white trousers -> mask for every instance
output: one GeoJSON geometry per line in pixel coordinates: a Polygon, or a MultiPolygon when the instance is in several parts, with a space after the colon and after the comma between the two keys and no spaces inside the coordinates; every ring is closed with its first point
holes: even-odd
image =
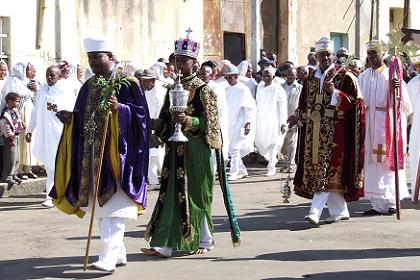
{"type": "Polygon", "coordinates": [[[278,160],[277,159],[277,153],[279,152],[275,148],[268,152],[268,163],[267,167],[268,171],[276,170],[276,164],[278,160]]]}
{"type": "Polygon", "coordinates": [[[371,199],[370,197],[370,201],[373,209],[379,212],[384,214],[388,213],[390,207],[391,208],[396,208],[396,202],[395,198],[388,199],[372,197],[371,199]]]}
{"type": "Polygon", "coordinates": [[[297,130],[289,129],[286,134],[285,138],[281,151],[285,158],[286,164],[287,162],[287,167],[294,166],[295,166],[295,157],[297,144],[298,136],[297,130]]]}
{"type": "Polygon", "coordinates": [[[103,250],[99,256],[99,260],[105,263],[107,267],[115,268],[116,264],[126,262],[126,250],[124,245],[123,240],[125,229],[125,223],[124,218],[116,217],[108,217],[106,218],[99,218],[98,220],[100,236],[103,250]]]}
{"type": "Polygon", "coordinates": [[[320,217],[325,206],[327,204],[331,216],[349,216],[349,212],[347,208],[347,205],[342,193],[332,192],[318,192],[314,194],[312,201],[310,212],[320,217]]]}
{"type": "Polygon", "coordinates": [[[230,151],[231,160],[230,165],[230,175],[233,175],[248,174],[247,170],[242,160],[239,149],[235,149],[230,151]]]}
{"type": "Polygon", "coordinates": [[[52,189],[54,184],[54,180],[55,168],[50,168],[46,166],[44,166],[46,170],[47,175],[46,186],[46,200],[52,200],[52,199],[49,195],[49,194],[52,189]]]}
{"type": "MultiPolygon", "coordinates": [[[[202,227],[201,237],[200,241],[199,248],[204,248],[210,250],[213,248],[213,238],[209,228],[208,225],[206,216],[204,216],[202,227]]],[[[152,247],[161,254],[167,257],[170,257],[172,253],[173,249],[174,248],[166,247],[152,247]]]]}
{"type": "Polygon", "coordinates": [[[148,176],[149,184],[154,185],[160,184],[159,183],[158,173],[161,171],[162,165],[162,159],[164,159],[160,156],[149,156],[149,161],[148,176]]]}

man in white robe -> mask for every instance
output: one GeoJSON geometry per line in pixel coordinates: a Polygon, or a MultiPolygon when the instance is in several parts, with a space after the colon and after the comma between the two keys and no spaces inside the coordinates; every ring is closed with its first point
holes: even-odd
{"type": "Polygon", "coordinates": [[[230,86],[226,88],[226,97],[229,113],[229,137],[230,143],[229,148],[229,152],[231,159],[229,180],[232,181],[248,176],[248,173],[246,168],[242,161],[242,158],[254,150],[255,129],[256,107],[255,100],[254,100],[248,87],[242,83],[238,81],[238,77],[239,73],[237,67],[233,65],[228,65],[225,76],[230,86]]]}
{"type": "MultiPolygon", "coordinates": [[[[296,79],[296,69],[290,68],[285,72],[286,77],[286,81],[283,85],[287,96],[287,103],[288,101],[287,110],[287,116],[291,116],[294,113],[298,106],[300,94],[302,89],[302,85],[300,85],[296,79]]],[[[296,169],[295,158],[297,144],[298,134],[298,128],[295,124],[295,126],[289,128],[287,131],[284,142],[282,148],[282,154],[286,163],[286,166],[284,166],[284,171],[292,172],[296,169]]]]}
{"type": "MultiPolygon", "coordinates": [[[[389,76],[388,69],[383,62],[383,51],[379,42],[375,40],[367,43],[367,57],[371,67],[362,73],[359,77],[359,82],[366,106],[366,122],[365,145],[364,192],[365,197],[370,199],[372,206],[371,210],[364,212],[364,215],[390,215],[395,214],[396,203],[395,192],[395,173],[390,168],[390,164],[387,154],[388,148],[386,142],[386,127],[387,101],[389,89],[389,76]]],[[[406,145],[407,117],[412,111],[406,85],[402,81],[402,95],[403,101],[401,122],[403,145],[403,152],[407,150],[406,145]]],[[[406,179],[405,171],[405,167],[400,167],[399,174],[399,190],[401,199],[405,198],[409,196],[406,179]]]]}
{"type": "Polygon", "coordinates": [[[257,89],[256,100],[257,107],[255,144],[259,152],[268,162],[266,176],[274,176],[276,172],[277,155],[283,144],[287,125],[287,96],[282,86],[272,82],[275,75],[276,69],[271,66],[263,70],[262,75],[262,84],[261,82],[257,89]]]}
{"type": "MultiPolygon", "coordinates": [[[[410,137],[409,145],[410,167],[410,176],[412,193],[414,193],[414,189],[416,184],[418,170],[418,166],[420,154],[420,140],[419,136],[420,126],[420,75],[418,75],[409,82],[407,86],[411,104],[413,109],[412,119],[412,123],[410,137]]],[[[420,49],[415,56],[411,57],[411,60],[418,73],[420,71],[420,49]]]]}
{"type": "MultiPolygon", "coordinates": [[[[163,105],[167,90],[164,86],[164,83],[158,80],[158,75],[156,71],[152,68],[148,69],[149,70],[144,70],[140,76],[141,84],[145,90],[145,95],[149,111],[149,115],[154,119],[158,118],[163,105]]],[[[158,175],[162,168],[163,160],[165,151],[163,145],[158,145],[160,146],[149,148],[149,161],[148,178],[148,182],[150,186],[154,186],[159,185],[159,180],[158,175]]],[[[155,137],[154,132],[155,131],[151,131],[152,136],[150,137],[155,137]]]]}
{"type": "Polygon", "coordinates": [[[225,75],[226,71],[230,65],[232,65],[230,61],[228,60],[222,60],[222,61],[218,63],[217,70],[217,71],[215,74],[215,82],[225,89],[230,86],[228,82],[225,78],[225,75]]]}
{"type": "Polygon", "coordinates": [[[258,84],[252,76],[252,64],[248,61],[244,60],[237,66],[239,71],[239,80],[248,86],[253,97],[255,98],[258,84]]]}
{"type": "Polygon", "coordinates": [[[57,118],[56,113],[61,110],[71,111],[74,106],[76,97],[70,87],[65,87],[63,83],[59,83],[60,77],[60,70],[58,66],[50,66],[46,71],[46,77],[47,83],[41,86],[37,93],[35,104],[25,138],[29,144],[32,139],[32,133],[36,130],[36,136],[33,145],[33,153],[37,160],[43,163],[45,169],[47,174],[46,189],[46,200],[41,204],[48,208],[53,207],[52,199],[49,195],[54,183],[55,159],[58,146],[61,136],[63,128],[62,122],[57,118]]]}

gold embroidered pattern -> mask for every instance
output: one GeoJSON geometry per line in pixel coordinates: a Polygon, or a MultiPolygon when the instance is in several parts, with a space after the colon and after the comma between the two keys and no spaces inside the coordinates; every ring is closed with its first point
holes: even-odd
{"type": "Polygon", "coordinates": [[[166,167],[164,167],[161,172],[161,176],[165,179],[168,179],[169,177],[170,172],[168,168],[166,167]]]}
{"type": "MultiPolygon", "coordinates": [[[[329,179],[328,174],[334,141],[335,122],[334,118],[326,118],[321,113],[319,123],[319,129],[314,130],[313,122],[308,121],[306,125],[306,135],[304,151],[304,170],[303,183],[305,191],[312,193],[323,190],[327,187],[329,179]],[[314,131],[318,142],[316,146],[313,145],[314,141],[314,131]],[[316,163],[313,162],[313,155],[316,154],[316,163]]],[[[330,104],[331,95],[327,95],[324,91],[320,93],[320,80],[315,78],[308,81],[308,85],[309,87],[306,106],[307,111],[306,114],[310,117],[315,103],[320,103],[324,108],[330,104]]],[[[318,112],[323,113],[323,111],[316,110],[318,112]]]]}
{"type": "Polygon", "coordinates": [[[184,131],[187,131],[193,129],[192,117],[188,116],[186,117],[186,121],[184,125],[184,131]]]}
{"type": "Polygon", "coordinates": [[[180,179],[184,177],[185,175],[185,170],[181,167],[180,166],[177,170],[177,178],[180,179]]]}
{"type": "Polygon", "coordinates": [[[183,156],[184,154],[184,144],[183,146],[182,144],[178,146],[177,149],[177,155],[179,156],[183,156]]]}
{"type": "MultiPolygon", "coordinates": [[[[91,156],[94,156],[94,172],[98,169],[101,140],[101,136],[103,133],[103,118],[101,114],[95,114],[93,120],[95,124],[94,139],[94,155],[92,155],[92,150],[89,141],[90,126],[84,127],[83,132],[83,148],[82,169],[79,193],[79,198],[75,205],[76,207],[87,206],[89,199],[89,194],[92,190],[93,186],[91,184],[92,167],[90,166],[91,156]]],[[[93,86],[94,79],[90,79],[88,86],[89,87],[85,110],[83,117],[84,123],[87,123],[98,106],[100,97],[98,89],[93,86]]],[[[107,194],[109,197],[113,194],[107,194]]]]}
{"type": "Polygon", "coordinates": [[[181,203],[185,201],[186,197],[182,192],[179,192],[178,195],[179,203],[181,203]]]}
{"type": "Polygon", "coordinates": [[[218,117],[217,96],[207,85],[203,87],[201,93],[200,98],[203,104],[204,111],[204,115],[206,122],[206,133],[205,137],[207,142],[211,148],[218,149],[222,148],[222,142],[220,126],[218,117]]]}
{"type": "Polygon", "coordinates": [[[195,109],[193,105],[194,104],[189,104],[188,107],[185,112],[186,115],[192,115],[194,113],[195,109]]]}

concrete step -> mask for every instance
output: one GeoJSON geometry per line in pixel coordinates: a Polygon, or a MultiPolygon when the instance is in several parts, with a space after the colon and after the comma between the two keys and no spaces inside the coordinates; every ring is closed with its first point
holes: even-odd
{"type": "Polygon", "coordinates": [[[0,198],[3,197],[13,197],[26,196],[36,194],[42,194],[45,190],[46,177],[40,177],[36,179],[31,179],[25,180],[19,185],[8,186],[8,184],[1,182],[0,185],[0,198]]]}

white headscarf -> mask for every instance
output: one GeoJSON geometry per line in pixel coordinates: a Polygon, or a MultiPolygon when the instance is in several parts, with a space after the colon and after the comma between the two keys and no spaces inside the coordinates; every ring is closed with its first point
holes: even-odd
{"type": "Polygon", "coordinates": [[[242,76],[246,76],[247,70],[248,72],[249,62],[245,60],[241,62],[237,67],[239,71],[239,74],[242,76]]]}
{"type": "Polygon", "coordinates": [[[166,66],[163,62],[158,62],[154,64],[149,68],[153,70],[157,73],[158,80],[162,81],[162,83],[165,79],[164,74],[164,70],[166,66]]]}
{"type": "Polygon", "coordinates": [[[21,98],[21,102],[19,106],[19,110],[27,99],[33,96],[33,92],[28,89],[27,85],[30,80],[26,77],[26,73],[28,62],[17,62],[12,68],[11,76],[8,76],[5,81],[3,87],[1,91],[0,102],[0,110],[4,109],[5,103],[5,96],[10,92],[15,92],[19,94],[21,98]]]}
{"type": "Polygon", "coordinates": [[[28,79],[26,76],[26,72],[28,64],[27,62],[18,62],[13,66],[11,74],[12,77],[15,77],[22,81],[27,81],[28,79]]]}

